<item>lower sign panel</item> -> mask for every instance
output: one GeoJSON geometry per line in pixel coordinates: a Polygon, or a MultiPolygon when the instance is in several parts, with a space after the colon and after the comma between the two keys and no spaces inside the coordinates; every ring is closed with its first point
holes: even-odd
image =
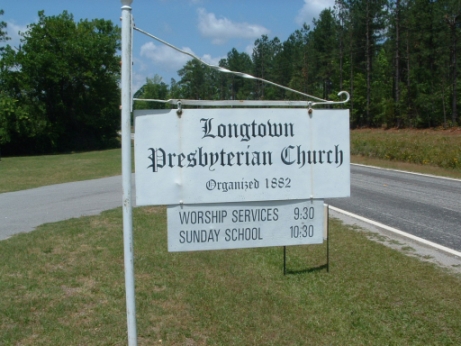
{"type": "Polygon", "coordinates": [[[168,251],[173,252],[230,249],[313,244],[321,244],[323,240],[324,211],[323,200],[296,200],[294,201],[266,201],[262,202],[190,205],[169,206],[167,210],[168,224],[168,251]]]}

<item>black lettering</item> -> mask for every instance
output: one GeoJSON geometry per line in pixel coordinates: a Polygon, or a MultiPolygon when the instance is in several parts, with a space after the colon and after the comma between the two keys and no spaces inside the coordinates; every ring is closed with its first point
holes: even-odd
{"type": "Polygon", "coordinates": [[[198,211],[197,214],[197,223],[199,223],[203,224],[203,211],[198,211]]]}
{"type": "Polygon", "coordinates": [[[226,135],[226,129],[225,125],[221,124],[219,125],[218,126],[218,135],[220,138],[224,138],[226,135]]]}
{"type": "Polygon", "coordinates": [[[297,146],[297,162],[299,166],[300,164],[300,168],[304,166],[306,162],[306,152],[303,150],[301,150],[301,146],[297,146]]]}
{"type": "Polygon", "coordinates": [[[233,210],[232,213],[232,222],[234,223],[238,222],[238,210],[233,210]]]}
{"type": "Polygon", "coordinates": [[[217,138],[215,137],[224,138],[226,137],[231,138],[240,138],[240,141],[247,142],[252,138],[269,136],[272,137],[279,137],[283,136],[288,137],[294,137],[294,127],[293,123],[273,123],[269,120],[265,123],[257,124],[254,119],[251,123],[233,124],[221,124],[217,125],[217,133],[213,134],[213,126],[212,122],[213,118],[203,118],[199,120],[203,124],[202,129],[204,134],[202,138],[217,138]]]}
{"type": "Polygon", "coordinates": [[[322,153],[325,154],[325,150],[321,151],[319,151],[319,163],[322,164],[324,163],[322,157],[322,153]]]}
{"type": "Polygon", "coordinates": [[[332,163],[331,158],[331,154],[334,152],[331,150],[330,149],[327,153],[327,163],[330,164],[332,163]]]}
{"type": "Polygon", "coordinates": [[[274,221],[277,221],[278,219],[278,208],[274,208],[274,221]]]}
{"type": "Polygon", "coordinates": [[[237,138],[238,136],[237,126],[239,125],[236,124],[230,124],[228,125],[229,129],[229,137],[232,138],[232,134],[234,134],[234,137],[237,138]]]}
{"type": "Polygon", "coordinates": [[[172,169],[174,167],[173,160],[174,157],[176,157],[176,154],[173,153],[169,153],[168,155],[169,161],[169,165],[172,169]]]}
{"type": "Polygon", "coordinates": [[[180,154],[176,157],[178,157],[178,166],[182,168],[183,166],[182,162],[186,157],[185,155],[181,153],[182,154],[180,154]]]}
{"type": "Polygon", "coordinates": [[[250,211],[252,210],[247,210],[249,209],[245,210],[245,222],[250,222],[251,220],[250,215],[250,211]]]}
{"type": "Polygon", "coordinates": [[[283,163],[287,165],[291,165],[291,164],[295,163],[295,160],[291,160],[290,154],[290,150],[294,149],[294,146],[288,146],[283,149],[281,153],[281,159],[283,163]]]}
{"type": "Polygon", "coordinates": [[[205,134],[204,135],[202,138],[208,137],[215,138],[215,135],[210,134],[212,127],[211,120],[212,122],[213,118],[209,119],[202,118],[200,121],[200,122],[204,122],[204,126],[202,128],[205,134]]]}
{"type": "Polygon", "coordinates": [[[245,232],[243,228],[239,228],[238,231],[238,240],[244,240],[245,232]]]}
{"type": "Polygon", "coordinates": [[[151,151],[151,155],[147,157],[150,159],[151,163],[147,168],[152,168],[153,173],[154,172],[158,172],[158,168],[163,168],[165,164],[165,151],[161,148],[156,150],[152,148],[147,149],[151,151]]]}
{"type": "Polygon", "coordinates": [[[249,129],[250,125],[248,124],[241,124],[240,129],[240,133],[243,138],[242,137],[241,141],[249,141],[250,139],[249,133],[249,129]]]}
{"type": "MultiPolygon", "coordinates": [[[[267,215],[268,213],[266,209],[262,209],[260,212],[260,220],[257,221],[263,221],[263,222],[267,220],[267,215]]],[[[256,221],[255,219],[254,221],[256,221]]]]}
{"type": "Polygon", "coordinates": [[[343,151],[341,150],[339,150],[339,145],[335,145],[335,163],[339,165],[336,167],[340,167],[342,165],[343,161],[343,151]]]}
{"type": "Polygon", "coordinates": [[[187,167],[195,167],[197,163],[195,157],[195,156],[197,152],[196,150],[194,153],[190,153],[187,157],[187,159],[189,163],[187,167]]]}
{"type": "Polygon", "coordinates": [[[198,149],[199,153],[199,165],[203,167],[206,167],[208,162],[207,157],[207,155],[202,152],[203,147],[199,147],[198,149]]]}
{"type": "Polygon", "coordinates": [[[188,224],[189,217],[189,213],[183,212],[179,212],[179,215],[181,224],[185,224],[184,223],[188,224]]]}

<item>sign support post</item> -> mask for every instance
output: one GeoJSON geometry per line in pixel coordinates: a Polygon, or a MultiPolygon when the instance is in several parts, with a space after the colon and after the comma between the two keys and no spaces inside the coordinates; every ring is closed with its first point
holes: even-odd
{"type": "Polygon", "coordinates": [[[330,262],[330,237],[329,218],[329,205],[325,205],[325,210],[324,214],[325,218],[326,236],[327,246],[327,271],[329,274],[330,262]]]}
{"type": "Polygon", "coordinates": [[[132,92],[131,88],[132,78],[132,22],[131,5],[133,0],[121,0],[122,5],[122,35],[121,39],[122,51],[121,86],[122,93],[121,98],[121,120],[122,142],[122,176],[123,198],[123,227],[124,249],[125,284],[126,294],[127,324],[128,332],[128,346],[137,346],[136,316],[135,299],[134,268],[133,241],[132,228],[133,228],[131,178],[131,118],[132,92]]]}

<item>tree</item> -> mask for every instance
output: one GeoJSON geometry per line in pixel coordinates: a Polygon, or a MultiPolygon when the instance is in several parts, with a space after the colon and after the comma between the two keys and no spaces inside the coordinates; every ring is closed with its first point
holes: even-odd
{"type": "MultiPolygon", "coordinates": [[[[0,147],[11,141],[11,137],[14,132],[19,132],[22,127],[18,124],[25,116],[24,112],[17,106],[17,100],[12,98],[4,91],[2,74],[3,68],[0,67],[0,147]],[[17,116],[20,119],[16,119],[17,116]]],[[[10,39],[7,35],[6,29],[7,25],[4,21],[0,21],[0,43],[8,41],[10,39]]],[[[0,52],[4,52],[5,48],[0,46],[0,52]]],[[[4,10],[0,10],[0,16],[4,14],[4,10]]],[[[3,66],[3,58],[2,63],[0,66],[3,66]]]]}
{"type": "Polygon", "coordinates": [[[115,55],[120,45],[120,30],[109,21],[99,19],[74,22],[73,16],[65,11],[61,15],[47,17],[41,10],[38,22],[28,26],[28,31],[22,34],[22,47],[17,51],[8,48],[3,54],[2,65],[2,88],[9,91],[11,97],[27,110],[28,115],[36,129],[32,137],[16,139],[24,145],[9,147],[21,153],[42,152],[40,153],[99,148],[113,141],[119,128],[119,91],[118,84],[120,71],[119,58],[115,55]]]}
{"type": "MultiPolygon", "coordinates": [[[[168,98],[169,90],[167,85],[162,81],[162,77],[156,74],[153,78],[146,78],[146,83],[134,94],[134,98],[146,99],[150,99],[165,100],[168,98]]],[[[134,109],[162,109],[166,108],[165,103],[146,101],[136,101],[134,104],[134,109]]]]}
{"type": "Polygon", "coordinates": [[[450,55],[445,47],[449,47],[448,38],[441,32],[445,26],[438,10],[439,4],[431,0],[408,0],[402,14],[403,37],[405,44],[405,53],[406,67],[403,71],[406,82],[407,126],[426,127],[435,126],[441,117],[440,90],[437,85],[442,76],[442,72],[449,63],[444,61],[450,55]]]}
{"type": "Polygon", "coordinates": [[[401,83],[400,76],[400,22],[401,24],[400,15],[400,0],[396,0],[395,3],[394,15],[395,21],[395,62],[394,69],[395,73],[394,82],[394,87],[395,111],[397,119],[397,127],[400,127],[401,123],[400,110],[400,81],[401,83]]]}
{"type": "Polygon", "coordinates": [[[371,114],[372,106],[371,102],[372,88],[373,63],[378,51],[380,47],[379,42],[381,39],[381,34],[384,27],[384,7],[386,4],[386,0],[359,0],[354,6],[354,20],[359,21],[359,29],[364,30],[365,36],[359,35],[363,40],[362,43],[365,68],[366,82],[366,119],[366,123],[368,126],[372,125],[372,116],[371,114]]]}
{"type": "Polygon", "coordinates": [[[317,89],[322,98],[327,99],[332,91],[333,78],[339,73],[336,63],[338,54],[337,48],[336,33],[338,31],[336,23],[331,9],[326,9],[321,12],[318,20],[314,20],[315,27],[311,34],[310,44],[312,48],[312,56],[316,64],[315,67],[317,78],[317,89]]]}
{"type": "Polygon", "coordinates": [[[343,70],[345,55],[345,44],[346,36],[345,38],[346,31],[346,27],[348,12],[347,7],[344,0],[335,0],[334,14],[337,22],[337,37],[339,48],[338,46],[339,52],[339,90],[343,90],[343,70]]]}
{"type": "MultiPolygon", "coordinates": [[[[10,39],[7,35],[7,32],[3,29],[6,29],[7,25],[8,24],[3,21],[0,21],[0,43],[8,41],[10,39]]],[[[4,15],[4,10],[0,10],[0,16],[4,15]]],[[[3,47],[0,47],[0,51],[3,50],[3,47]]]]}
{"type": "Polygon", "coordinates": [[[202,100],[215,100],[220,98],[220,85],[222,81],[219,77],[217,71],[203,64],[199,60],[193,59],[187,62],[183,68],[178,71],[178,75],[182,78],[175,87],[180,89],[179,98],[202,100]]]}
{"type": "MultiPolygon", "coordinates": [[[[272,39],[265,35],[256,40],[252,56],[252,75],[323,98],[334,99],[333,92],[344,88],[350,92],[351,126],[392,127],[426,127],[455,125],[460,122],[458,77],[461,61],[458,57],[461,41],[461,6],[459,0],[335,0],[335,8],[322,11],[311,29],[305,24],[282,42],[277,38],[272,39]]],[[[183,77],[181,88],[175,86],[176,94],[193,95],[194,90],[200,91],[200,95],[208,93],[225,99],[236,98],[242,99],[239,94],[252,99],[302,99],[303,97],[257,81],[252,83],[254,90],[248,94],[247,84],[231,76],[211,74],[188,63],[181,72],[183,77]]],[[[226,59],[220,60],[220,66],[245,72],[244,54],[232,49],[226,59]]]]}
{"type": "MultiPolygon", "coordinates": [[[[252,85],[252,82],[244,78],[233,75],[224,74],[225,80],[227,80],[228,88],[229,92],[228,93],[229,98],[233,100],[244,100],[250,98],[252,85]]],[[[246,53],[239,53],[234,47],[227,55],[227,59],[221,61],[220,66],[236,72],[248,73],[251,74],[253,66],[250,56],[246,53]]]]}
{"type": "MultiPolygon", "coordinates": [[[[286,76],[289,78],[289,87],[295,90],[305,93],[309,93],[309,88],[311,60],[309,57],[308,46],[310,38],[310,27],[304,23],[302,29],[296,31],[289,36],[288,40],[283,43],[283,54],[286,54],[285,60],[291,62],[290,76],[286,76]]],[[[300,99],[301,96],[290,92],[289,97],[293,99],[300,99]]]]}
{"type": "MultiPolygon", "coordinates": [[[[254,72],[254,76],[267,80],[274,81],[274,71],[275,73],[274,63],[276,55],[280,52],[281,48],[280,40],[276,37],[270,41],[267,35],[262,35],[262,38],[256,40],[252,56],[254,72]]],[[[255,93],[257,99],[266,99],[270,100],[275,98],[276,90],[274,86],[268,86],[262,82],[257,82],[257,89],[255,93]]]]}
{"type": "Polygon", "coordinates": [[[452,103],[452,123],[456,124],[458,116],[457,105],[457,92],[458,60],[457,62],[459,32],[461,27],[461,4],[457,1],[451,1],[448,5],[444,17],[445,21],[448,26],[450,30],[450,67],[451,73],[452,103]]]}

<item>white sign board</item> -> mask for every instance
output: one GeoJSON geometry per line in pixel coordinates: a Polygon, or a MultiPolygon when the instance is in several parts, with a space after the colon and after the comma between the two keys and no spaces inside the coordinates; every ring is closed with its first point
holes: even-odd
{"type": "Polygon", "coordinates": [[[314,110],[310,116],[307,109],[230,109],[185,109],[180,118],[175,110],[135,111],[136,205],[165,205],[208,203],[215,203],[343,197],[350,196],[349,110],[314,110]]]}
{"type": "Polygon", "coordinates": [[[246,248],[299,245],[306,244],[321,244],[323,240],[323,200],[298,201],[280,201],[240,203],[232,203],[209,205],[202,205],[172,206],[167,208],[168,228],[168,248],[169,252],[246,248]]]}

